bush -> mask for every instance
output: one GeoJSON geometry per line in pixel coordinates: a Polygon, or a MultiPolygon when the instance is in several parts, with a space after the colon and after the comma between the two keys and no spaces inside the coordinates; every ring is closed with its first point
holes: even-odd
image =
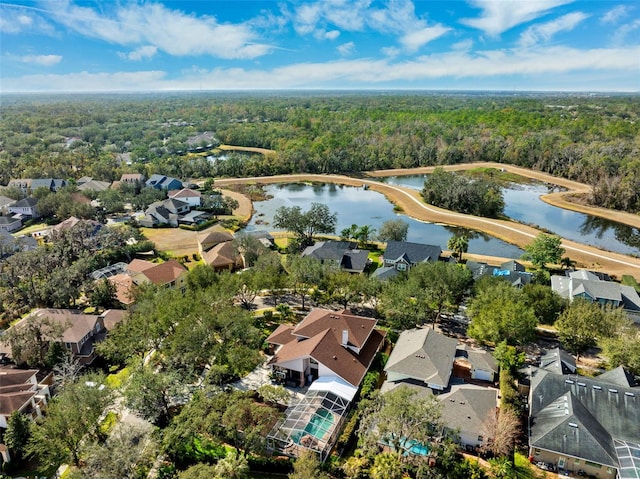
{"type": "Polygon", "coordinates": [[[289,458],[276,457],[274,458],[255,456],[249,456],[248,461],[250,470],[256,472],[263,472],[270,473],[287,474],[293,471],[293,460],[289,458]]]}

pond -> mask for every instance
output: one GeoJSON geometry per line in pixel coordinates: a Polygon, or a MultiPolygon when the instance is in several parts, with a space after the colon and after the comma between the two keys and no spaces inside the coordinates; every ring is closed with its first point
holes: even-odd
{"type": "Polygon", "coordinates": [[[307,211],[313,202],[326,204],[331,211],[337,213],[336,235],[353,224],[368,225],[378,230],[386,220],[401,218],[409,224],[407,241],[436,245],[446,250],[449,238],[455,234],[466,234],[470,239],[468,252],[517,259],[524,253],[520,248],[480,232],[471,231],[460,228],[422,222],[394,211],[393,205],[380,193],[362,188],[331,184],[312,184],[293,183],[289,184],[275,184],[265,186],[266,194],[272,198],[265,201],[253,202],[255,213],[246,228],[247,231],[263,230],[278,231],[272,224],[275,211],[282,206],[300,206],[303,211],[307,211]]]}
{"type": "MultiPolygon", "coordinates": [[[[560,208],[546,203],[539,197],[554,190],[544,184],[538,183],[529,184],[512,184],[502,189],[505,202],[505,215],[519,222],[536,226],[554,233],[564,238],[603,249],[629,255],[640,255],[640,230],[627,225],[615,222],[602,218],[560,208]]],[[[392,176],[379,179],[385,183],[408,187],[418,190],[422,189],[426,175],[410,175],[406,176],[392,176]]]]}

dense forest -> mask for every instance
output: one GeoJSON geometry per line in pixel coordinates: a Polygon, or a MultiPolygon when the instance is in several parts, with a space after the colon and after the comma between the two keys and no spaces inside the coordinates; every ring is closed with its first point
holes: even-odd
{"type": "Polygon", "coordinates": [[[477,161],[493,161],[515,164],[588,183],[594,188],[590,202],[604,207],[640,212],[640,96],[449,94],[396,92],[392,93],[331,93],[232,94],[196,93],[141,95],[53,96],[5,96],[0,112],[0,183],[6,184],[11,177],[54,177],[77,178],[86,174],[100,180],[116,180],[123,171],[158,172],[184,179],[192,177],[266,175],[297,172],[324,173],[351,173],[366,170],[452,164],[477,161]],[[269,156],[227,153],[219,159],[212,158],[219,143],[273,149],[276,153],[269,156]]]}

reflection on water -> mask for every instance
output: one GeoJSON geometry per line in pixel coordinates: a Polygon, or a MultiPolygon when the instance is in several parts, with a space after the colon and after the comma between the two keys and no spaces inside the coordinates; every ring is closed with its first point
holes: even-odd
{"type": "Polygon", "coordinates": [[[385,221],[400,217],[409,224],[408,241],[438,245],[443,249],[447,249],[447,242],[451,236],[465,234],[469,237],[469,252],[473,253],[512,258],[519,258],[523,252],[520,248],[480,232],[470,231],[455,227],[422,222],[394,212],[392,204],[380,193],[370,190],[333,184],[307,184],[306,183],[269,185],[265,187],[267,195],[273,197],[268,200],[254,203],[255,213],[246,228],[248,231],[264,229],[271,231],[278,230],[272,226],[274,213],[281,206],[300,206],[303,211],[308,210],[312,202],[325,203],[332,212],[337,212],[336,234],[354,224],[369,225],[378,231],[385,221]]]}
{"type": "MultiPolygon", "coordinates": [[[[640,230],[627,225],[611,221],[606,219],[556,207],[541,200],[540,196],[553,191],[558,191],[555,187],[537,183],[531,184],[516,184],[503,188],[503,194],[505,202],[505,215],[519,222],[536,226],[554,233],[564,238],[590,245],[603,249],[629,255],[640,255],[640,230]]],[[[382,182],[421,190],[427,175],[409,175],[380,178],[382,182]]]]}

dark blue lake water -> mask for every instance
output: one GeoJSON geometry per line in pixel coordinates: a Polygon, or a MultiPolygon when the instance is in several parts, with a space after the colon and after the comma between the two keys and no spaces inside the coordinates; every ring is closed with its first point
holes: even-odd
{"type": "Polygon", "coordinates": [[[337,212],[336,234],[353,224],[362,225],[369,225],[378,230],[384,222],[390,219],[401,218],[409,224],[408,241],[437,245],[447,250],[447,243],[450,237],[457,233],[464,233],[470,238],[468,252],[518,259],[523,253],[520,248],[480,232],[469,231],[459,228],[430,223],[421,222],[405,215],[394,212],[392,204],[381,193],[361,188],[330,184],[317,185],[299,184],[269,184],[265,188],[267,194],[274,197],[266,201],[254,202],[255,213],[246,228],[248,231],[265,229],[271,231],[277,231],[272,224],[275,211],[282,206],[300,206],[303,211],[307,211],[313,202],[326,204],[332,212],[337,212]]]}
{"type": "MultiPolygon", "coordinates": [[[[640,230],[629,226],[602,218],[568,210],[550,205],[541,200],[540,196],[551,191],[545,184],[516,184],[503,188],[503,194],[505,202],[505,215],[517,221],[546,229],[564,238],[590,245],[607,250],[630,255],[640,255],[640,230]]],[[[423,187],[426,175],[409,175],[380,178],[381,181],[391,184],[408,187],[419,190],[423,187]]]]}

